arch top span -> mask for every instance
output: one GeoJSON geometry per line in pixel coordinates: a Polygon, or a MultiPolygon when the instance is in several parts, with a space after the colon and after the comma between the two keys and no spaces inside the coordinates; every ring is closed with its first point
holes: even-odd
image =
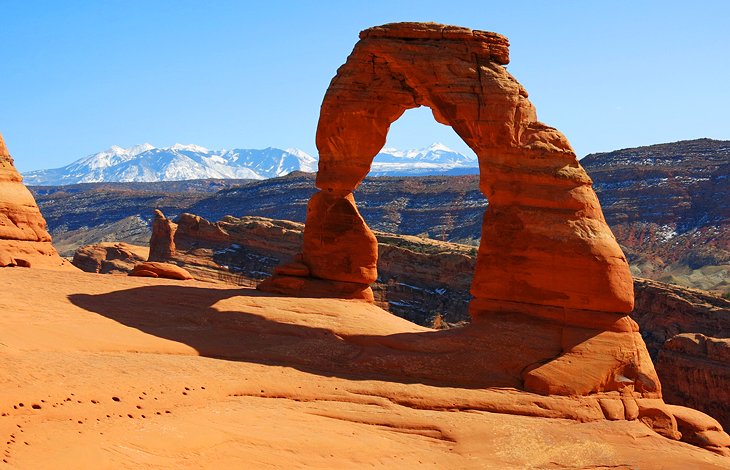
{"type": "Polygon", "coordinates": [[[360,32],[359,39],[365,39],[388,38],[392,39],[447,40],[451,39],[463,41],[467,44],[473,44],[474,50],[489,56],[490,60],[502,65],[507,65],[509,61],[509,40],[504,36],[494,32],[475,30],[464,27],[427,22],[428,23],[410,22],[402,22],[400,23],[391,23],[366,29],[360,32]]]}
{"type": "MultiPolygon", "coordinates": [[[[350,55],[332,80],[323,100],[316,139],[321,161],[316,185],[321,189],[353,190],[369,171],[373,158],[384,145],[390,125],[408,109],[420,106],[429,106],[437,122],[450,126],[479,157],[482,167],[491,160],[500,165],[511,165],[512,158],[503,158],[505,148],[548,149],[565,154],[561,165],[577,161],[566,138],[558,131],[538,122],[535,109],[528,99],[527,91],[503,68],[509,61],[509,42],[504,36],[494,33],[432,23],[393,23],[364,30],[350,55]]],[[[490,186],[484,181],[483,189],[486,193],[490,186]]]]}

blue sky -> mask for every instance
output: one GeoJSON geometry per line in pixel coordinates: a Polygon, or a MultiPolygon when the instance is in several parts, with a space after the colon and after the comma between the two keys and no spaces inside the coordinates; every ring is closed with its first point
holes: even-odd
{"type": "MultiPolygon", "coordinates": [[[[511,39],[511,63],[507,68],[527,89],[541,120],[565,132],[579,156],[592,152],[700,137],[730,139],[730,27],[730,1],[646,1],[642,2],[540,1],[328,1],[72,1],[0,0],[2,35],[0,43],[0,129],[20,171],[61,166],[114,145],[193,143],[211,148],[298,147],[316,155],[314,140],[320,103],[329,82],[356,42],[360,29],[393,21],[434,21],[502,33],[511,39]]],[[[467,148],[450,128],[435,123],[426,109],[409,110],[391,129],[389,144],[401,148],[423,147],[438,140],[461,151],[467,148]]]]}

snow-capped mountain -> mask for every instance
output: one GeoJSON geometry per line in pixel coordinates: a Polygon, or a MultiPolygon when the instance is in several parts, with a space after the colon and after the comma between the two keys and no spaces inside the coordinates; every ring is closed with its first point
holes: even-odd
{"type": "MultiPolygon", "coordinates": [[[[160,149],[146,143],[128,148],[114,146],[106,150],[80,159],[66,166],[55,169],[31,171],[23,174],[27,185],[62,185],[97,182],[141,182],[174,181],[209,178],[264,179],[285,175],[295,171],[313,172],[317,170],[317,159],[299,149],[279,149],[275,148],[253,149],[210,150],[200,146],[178,144],[160,149]]],[[[370,176],[395,176],[474,173],[478,171],[478,164],[475,156],[466,156],[437,143],[423,149],[402,151],[392,148],[385,148],[375,157],[370,176]]]]}
{"type": "Polygon", "coordinates": [[[93,182],[139,182],[172,181],[211,178],[263,179],[285,175],[294,171],[313,172],[317,167],[317,160],[303,151],[296,149],[283,150],[274,148],[256,149],[211,150],[195,145],[176,144],[165,148],[157,148],[149,144],[142,144],[126,149],[116,146],[104,151],[87,156],[61,168],[46,170],[40,170],[24,173],[25,183],[31,185],[62,185],[93,182]]]}
{"type": "Polygon", "coordinates": [[[439,143],[435,143],[426,148],[402,151],[394,148],[385,147],[375,156],[369,176],[410,176],[421,175],[478,173],[478,162],[476,156],[461,154],[439,143]]]}

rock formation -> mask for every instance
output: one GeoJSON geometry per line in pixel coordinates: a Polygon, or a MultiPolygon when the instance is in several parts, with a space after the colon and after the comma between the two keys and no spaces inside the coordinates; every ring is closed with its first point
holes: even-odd
{"type": "MultiPolygon", "coordinates": [[[[22,269],[0,270],[0,282],[4,286],[0,322],[0,370],[4,371],[0,392],[0,450],[5,468],[97,468],[102,461],[109,468],[230,468],[269,467],[334,468],[575,469],[728,469],[730,458],[660,436],[638,421],[606,420],[603,409],[611,410],[612,399],[604,399],[603,407],[592,397],[543,396],[509,388],[459,385],[463,379],[480,379],[473,371],[489,361],[506,362],[490,341],[475,335],[469,348],[458,348],[452,331],[432,331],[394,316],[369,303],[332,299],[283,298],[227,285],[22,269]]],[[[724,438],[713,421],[680,409],[677,413],[680,429],[695,441],[720,453],[723,447],[706,445],[724,438]]],[[[528,331],[514,328],[508,341],[523,341],[528,331]]],[[[638,410],[627,400],[630,417],[638,410]]],[[[498,346],[509,342],[495,337],[498,346]]]]}
{"type": "Polygon", "coordinates": [[[129,274],[129,276],[163,278],[181,280],[192,280],[193,278],[191,274],[185,269],[173,264],[161,262],[144,262],[136,265],[129,274]]]}
{"type": "Polygon", "coordinates": [[[322,296],[321,288],[332,285],[329,296],[370,300],[367,286],[377,278],[377,241],[358,212],[352,193],[368,172],[374,156],[383,147],[390,124],[411,107],[430,106],[436,121],[451,126],[480,158],[480,189],[490,202],[483,219],[482,234],[471,291],[472,324],[455,334],[454,344],[473,345],[467,338],[480,337],[503,359],[497,364],[485,358],[483,367],[469,369],[470,374],[489,378],[494,386],[512,386],[543,395],[597,395],[606,419],[639,419],[668,438],[679,439],[676,420],[661,399],[661,387],[636,323],[627,315],[634,307],[633,285],[628,263],[605,221],[591,181],[579,163],[566,138],[558,131],[537,121],[535,108],[527,98],[527,91],[503,68],[508,62],[508,40],[499,34],[428,23],[397,23],[367,29],[331,83],[322,105],[316,140],[320,156],[316,193],[309,202],[302,252],[290,270],[286,265],[259,286],[262,290],[302,296],[322,296]]]}
{"type": "Polygon", "coordinates": [[[173,222],[166,218],[159,209],[155,209],[154,214],[154,218],[152,222],[152,234],[150,240],[150,251],[148,261],[163,261],[168,259],[175,254],[176,249],[174,239],[175,231],[177,227],[173,222]]]}
{"type": "Polygon", "coordinates": [[[51,237],[47,230],[46,223],[32,195],[23,184],[21,176],[14,167],[14,163],[5,145],[2,135],[0,135],[0,267],[11,266],[38,267],[56,269],[75,269],[66,261],[61,258],[51,244],[51,237]]]}
{"type": "Polygon", "coordinates": [[[480,187],[491,203],[484,217],[482,239],[472,292],[479,301],[472,303],[474,317],[493,308],[508,308],[513,301],[578,310],[625,313],[633,307],[631,279],[626,261],[604,219],[590,179],[579,165],[567,140],[556,130],[537,121],[534,106],[528,101],[526,92],[504,67],[508,62],[508,41],[498,34],[432,24],[404,23],[371,28],[362,32],[354,50],[331,83],[323,101],[317,135],[320,163],[316,186],[321,190],[309,202],[302,259],[314,278],[367,285],[375,279],[375,240],[355,207],[352,193],[368,172],[373,158],[383,145],[390,125],[411,107],[430,106],[437,121],[451,126],[478,155],[482,171],[480,187]]]}
{"type": "MultiPolygon", "coordinates": [[[[400,351],[394,358],[359,362],[357,368],[370,372],[384,368],[410,377],[479,386],[488,384],[521,388],[519,369],[557,344],[559,329],[538,323],[529,347],[524,344],[525,331],[531,331],[531,322],[518,312],[513,317],[502,315],[501,322],[480,322],[472,327],[441,332],[421,342],[402,338],[408,345],[389,340],[384,343],[400,351]],[[428,356],[438,356],[437,362],[428,356]]],[[[378,240],[378,280],[373,286],[375,302],[399,316],[430,327],[436,312],[444,314],[443,319],[452,325],[467,318],[468,291],[477,251],[471,247],[415,237],[374,232],[378,240]]],[[[251,286],[266,273],[278,272],[292,278],[305,275],[308,267],[300,262],[276,267],[279,262],[294,257],[302,245],[304,225],[294,222],[256,217],[226,217],[214,224],[193,214],[183,214],[176,219],[175,243],[179,250],[168,260],[189,269],[195,278],[251,286]]],[[[681,299],[690,291],[644,280],[635,280],[636,307],[631,316],[639,322],[653,356],[671,331],[717,324],[722,329],[722,308],[711,307],[710,312],[698,311],[704,303],[681,299]],[[665,309],[670,315],[661,315],[665,309]]],[[[713,380],[721,380],[725,366],[699,357],[683,355],[684,368],[659,368],[663,395],[671,399],[670,403],[698,408],[719,419],[722,415],[715,412],[727,403],[724,392],[711,386],[713,380]],[[677,390],[681,391],[678,399],[673,398],[677,390]]],[[[696,445],[704,439],[718,437],[705,447],[719,452],[724,438],[714,420],[706,417],[691,426],[683,423],[682,439],[696,445]]],[[[614,420],[620,415],[615,393],[594,404],[614,420]]],[[[622,395],[623,414],[632,418],[638,409],[630,398],[622,395]]],[[[659,402],[642,401],[642,410],[651,416],[649,405],[659,402]]],[[[709,295],[708,300],[730,305],[727,301],[709,295]]],[[[585,356],[587,368],[595,359],[590,354],[585,356]]],[[[311,298],[318,292],[307,292],[311,298]]]]}
{"type": "Polygon", "coordinates": [[[121,242],[110,242],[91,245],[87,245],[80,248],[74,253],[72,264],[83,271],[87,272],[105,274],[127,274],[133,269],[135,265],[146,260],[148,250],[143,247],[136,246],[121,242]]]}

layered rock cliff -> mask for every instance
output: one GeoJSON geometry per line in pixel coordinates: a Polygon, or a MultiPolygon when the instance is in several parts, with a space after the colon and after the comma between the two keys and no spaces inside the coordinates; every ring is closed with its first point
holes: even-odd
{"type": "Polygon", "coordinates": [[[601,198],[607,218],[632,263],[634,274],[697,288],[722,290],[730,276],[730,206],[726,203],[730,198],[730,142],[707,139],[694,140],[619,150],[607,153],[588,155],[582,161],[595,181],[596,190],[601,198]]]}
{"type": "Polygon", "coordinates": [[[715,417],[726,429],[730,428],[730,301],[698,290],[682,288],[644,279],[637,279],[635,283],[636,306],[632,316],[639,324],[660,378],[664,386],[664,396],[667,402],[679,404],[701,410],[715,417]]]}

